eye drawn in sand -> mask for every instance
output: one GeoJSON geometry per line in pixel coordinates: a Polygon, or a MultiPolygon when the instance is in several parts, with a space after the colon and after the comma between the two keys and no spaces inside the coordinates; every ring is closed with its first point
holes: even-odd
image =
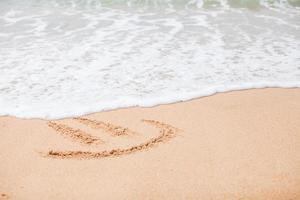
{"type": "MultiPolygon", "coordinates": [[[[61,151],[51,150],[47,153],[43,153],[43,156],[52,158],[65,159],[69,159],[73,158],[80,159],[90,159],[110,157],[115,157],[129,154],[141,151],[150,149],[160,144],[168,141],[175,136],[179,129],[165,123],[153,120],[142,120],[142,122],[159,129],[159,135],[139,144],[135,145],[125,148],[116,148],[108,150],[100,151],[61,151]]],[[[95,143],[103,142],[98,138],[82,131],[78,129],[74,129],[65,125],[53,122],[49,122],[48,126],[52,128],[61,135],[66,136],[72,139],[86,145],[91,145],[95,143]]],[[[85,118],[73,118],[78,122],[95,129],[101,129],[108,133],[113,137],[117,136],[139,134],[129,129],[119,126],[113,124],[89,119],[85,118]]]]}
{"type": "Polygon", "coordinates": [[[102,143],[102,141],[98,138],[83,131],[79,129],[74,129],[70,127],[63,124],[59,124],[51,121],[49,123],[48,121],[48,126],[55,130],[58,133],[64,136],[72,139],[75,141],[82,143],[82,144],[93,145],[102,143]]]}
{"type": "Polygon", "coordinates": [[[106,123],[101,121],[91,120],[93,119],[82,118],[78,117],[80,118],[74,118],[74,119],[83,124],[95,129],[101,129],[113,136],[130,135],[136,134],[132,131],[130,129],[115,125],[114,125],[110,123],[106,123]]]}

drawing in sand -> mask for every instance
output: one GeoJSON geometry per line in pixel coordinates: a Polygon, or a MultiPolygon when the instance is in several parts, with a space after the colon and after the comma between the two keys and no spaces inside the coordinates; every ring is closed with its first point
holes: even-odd
{"type": "MultiPolygon", "coordinates": [[[[71,151],[69,150],[63,151],[49,150],[46,154],[42,153],[45,157],[65,159],[67,158],[88,159],[120,156],[152,148],[158,144],[166,142],[175,136],[179,129],[167,124],[158,121],[152,120],[143,120],[141,121],[156,128],[160,129],[159,135],[137,145],[131,146],[127,148],[115,148],[110,150],[106,150],[97,152],[87,151],[71,151]]],[[[86,145],[97,145],[105,143],[99,138],[89,134],[79,129],[74,129],[66,125],[51,121],[48,122],[48,126],[55,130],[59,134],[67,138],[71,138],[72,140],[80,143],[86,145]]],[[[138,133],[126,128],[116,125],[109,123],[94,120],[85,118],[73,118],[78,122],[95,129],[101,129],[113,136],[133,135],[138,133]]]]}

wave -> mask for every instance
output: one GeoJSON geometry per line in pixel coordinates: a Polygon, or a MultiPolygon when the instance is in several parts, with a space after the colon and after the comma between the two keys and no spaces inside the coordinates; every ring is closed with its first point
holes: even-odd
{"type": "MultiPolygon", "coordinates": [[[[250,8],[250,9],[262,7],[300,7],[300,0],[26,0],[28,1],[20,0],[10,0],[9,3],[19,3],[26,4],[44,4],[60,6],[86,7],[93,8],[101,6],[114,6],[121,5],[131,7],[137,6],[148,7],[158,7],[195,8],[201,8],[220,7],[229,8],[227,7],[242,8],[250,8]]],[[[6,0],[1,0],[4,2],[6,0]]]]}
{"type": "Polygon", "coordinates": [[[94,112],[132,106],[152,106],[167,103],[171,103],[209,95],[220,92],[254,88],[275,87],[300,87],[300,42],[299,38],[300,24],[300,13],[298,8],[290,6],[289,2],[278,1],[272,4],[285,5],[280,7],[270,7],[255,10],[251,9],[232,8],[232,6],[244,6],[251,7],[248,1],[197,1],[153,1],[55,0],[0,0],[0,115],[10,115],[27,118],[58,118],[78,116],[94,112]],[[166,9],[143,9],[144,5],[154,6],[154,2],[158,5],[167,5],[166,9]],[[216,4],[221,5],[215,9],[204,9],[208,4],[212,5],[216,4]],[[143,5],[138,9],[131,9],[139,4],[143,5]],[[176,5],[181,9],[170,9],[176,5]]]}

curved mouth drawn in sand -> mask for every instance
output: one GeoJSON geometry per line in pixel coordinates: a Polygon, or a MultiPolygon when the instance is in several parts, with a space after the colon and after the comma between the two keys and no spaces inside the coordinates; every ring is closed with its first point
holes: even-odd
{"type": "MultiPolygon", "coordinates": [[[[160,129],[159,135],[137,145],[134,145],[127,148],[114,148],[114,149],[95,152],[91,151],[60,151],[52,150],[42,154],[46,157],[64,159],[68,158],[87,159],[97,158],[112,157],[120,156],[129,154],[141,151],[150,149],[159,144],[166,142],[175,136],[179,129],[165,123],[153,120],[142,120],[142,122],[146,123],[156,128],[160,129]]],[[[106,143],[99,138],[83,131],[79,129],[74,129],[66,125],[50,121],[47,125],[56,131],[56,132],[65,137],[72,140],[74,142],[78,142],[85,145],[98,145],[106,143]]],[[[139,133],[126,128],[116,125],[109,123],[99,121],[85,118],[74,118],[74,120],[91,128],[96,129],[100,129],[104,131],[109,134],[113,137],[127,135],[134,135],[139,133]]]]}

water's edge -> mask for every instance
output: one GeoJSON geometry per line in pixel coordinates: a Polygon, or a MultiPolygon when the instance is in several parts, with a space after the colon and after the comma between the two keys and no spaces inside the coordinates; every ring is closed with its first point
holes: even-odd
{"type": "Polygon", "coordinates": [[[234,86],[231,88],[218,87],[208,88],[205,92],[201,92],[200,91],[201,95],[192,94],[188,97],[183,98],[179,98],[175,100],[165,100],[158,103],[153,103],[145,101],[144,103],[138,104],[126,105],[114,107],[103,109],[97,109],[95,106],[95,109],[90,111],[83,112],[73,115],[75,114],[67,115],[69,114],[62,115],[59,117],[46,116],[42,116],[37,115],[37,116],[32,115],[32,116],[16,114],[8,114],[0,115],[0,117],[16,117],[21,119],[32,120],[59,120],[72,118],[86,115],[90,115],[101,112],[106,112],[123,109],[139,108],[151,108],[164,105],[175,104],[183,102],[191,101],[203,98],[212,96],[223,93],[227,93],[243,91],[247,90],[266,89],[296,89],[300,88],[300,80],[299,82],[281,83],[276,84],[274,83],[266,83],[246,84],[242,86],[234,86]]]}

